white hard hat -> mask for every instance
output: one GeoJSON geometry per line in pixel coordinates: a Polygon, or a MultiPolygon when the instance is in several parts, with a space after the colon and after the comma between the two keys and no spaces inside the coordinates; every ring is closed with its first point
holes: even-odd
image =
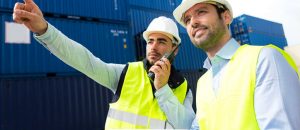
{"type": "Polygon", "coordinates": [[[181,4],[173,11],[173,15],[178,22],[184,27],[185,27],[185,25],[183,21],[182,22],[182,18],[184,14],[184,13],[196,4],[201,3],[209,3],[213,4],[215,2],[219,3],[225,6],[229,11],[232,18],[233,16],[232,8],[228,1],[224,0],[182,0],[181,4]]]}
{"type": "Polygon", "coordinates": [[[161,33],[165,35],[171,39],[173,43],[179,45],[181,42],[181,38],[180,40],[178,29],[176,24],[172,19],[162,16],[159,17],[154,19],[153,19],[149,25],[146,31],[143,32],[143,38],[147,41],[150,34],[155,33],[161,33]]]}

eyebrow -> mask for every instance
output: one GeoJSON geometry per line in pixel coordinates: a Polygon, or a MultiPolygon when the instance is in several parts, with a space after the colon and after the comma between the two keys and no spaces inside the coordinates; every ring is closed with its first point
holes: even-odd
{"type": "MultiPolygon", "coordinates": [[[[201,10],[205,9],[203,10],[208,10],[208,8],[206,4],[204,7],[200,7],[194,10],[193,13],[197,13],[197,11],[201,10]]],[[[190,15],[186,16],[185,14],[187,13],[185,12],[182,17],[181,20],[183,21],[188,17],[190,17],[190,15]]]]}
{"type": "MultiPolygon", "coordinates": [[[[164,38],[157,38],[157,41],[161,41],[166,42],[168,41],[164,38]]],[[[152,39],[149,39],[149,41],[154,41],[154,38],[150,38],[152,39]]]]}

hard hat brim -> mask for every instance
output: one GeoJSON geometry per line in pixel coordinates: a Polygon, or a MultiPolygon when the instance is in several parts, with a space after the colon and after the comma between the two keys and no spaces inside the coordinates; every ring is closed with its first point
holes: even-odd
{"type": "Polygon", "coordinates": [[[161,31],[144,31],[143,33],[143,37],[146,42],[150,34],[157,33],[163,34],[164,35],[168,37],[169,38],[171,38],[169,39],[173,41],[173,38],[176,38],[177,41],[179,41],[175,44],[179,45],[181,41],[181,39],[177,37],[173,36],[175,37],[172,36],[174,35],[161,31]]]}
{"type": "MultiPolygon", "coordinates": [[[[182,20],[182,18],[185,12],[195,5],[195,4],[202,3],[206,3],[206,2],[208,3],[212,1],[213,1],[215,0],[187,0],[183,1],[173,12],[173,15],[177,22],[179,22],[183,27],[187,27],[186,26],[182,20]]],[[[226,3],[222,3],[220,4],[224,4],[229,10],[232,18],[233,16],[232,9],[230,5],[227,1],[223,1],[226,3]]],[[[218,0],[217,0],[214,2],[218,2],[218,0]]]]}

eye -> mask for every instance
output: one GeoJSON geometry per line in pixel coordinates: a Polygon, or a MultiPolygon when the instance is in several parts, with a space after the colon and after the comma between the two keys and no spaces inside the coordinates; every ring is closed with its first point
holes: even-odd
{"type": "Polygon", "coordinates": [[[198,16],[201,15],[202,15],[206,13],[206,11],[201,9],[198,9],[196,12],[198,16]]]}
{"type": "Polygon", "coordinates": [[[153,41],[152,40],[148,40],[147,43],[147,45],[149,45],[153,43],[153,41]]]}
{"type": "Polygon", "coordinates": [[[186,19],[185,17],[183,21],[185,25],[188,25],[190,22],[190,18],[188,16],[186,19]]]}
{"type": "Polygon", "coordinates": [[[160,44],[166,44],[166,42],[164,41],[159,41],[160,44]]]}

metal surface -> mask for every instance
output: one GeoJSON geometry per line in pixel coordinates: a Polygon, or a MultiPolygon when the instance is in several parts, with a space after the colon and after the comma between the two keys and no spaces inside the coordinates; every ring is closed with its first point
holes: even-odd
{"type": "Polygon", "coordinates": [[[0,129],[3,130],[93,130],[104,129],[104,126],[109,105],[108,104],[112,98],[112,92],[106,88],[98,84],[85,76],[78,75],[76,76],[52,77],[31,77],[9,78],[0,78],[0,129]]]}
{"type": "Polygon", "coordinates": [[[129,0],[129,2],[130,6],[134,6],[136,8],[149,9],[153,10],[153,9],[161,11],[173,12],[174,8],[175,10],[176,5],[175,0],[129,0]]]}
{"type": "MultiPolygon", "coordinates": [[[[125,24],[113,24],[94,22],[75,20],[55,18],[46,18],[48,22],[56,27],[67,36],[72,39],[80,43],[87,48],[96,56],[100,58],[105,62],[120,63],[126,63],[129,61],[135,61],[134,46],[130,34],[128,26],[125,24]]],[[[31,44],[8,44],[4,43],[5,35],[1,35],[0,44],[0,53],[1,59],[0,72],[0,76],[7,75],[40,74],[51,73],[78,73],[76,71],[61,61],[53,55],[41,45],[31,36],[31,44]]],[[[3,15],[3,13],[0,17],[1,30],[1,34],[5,34],[5,29],[4,25],[5,21],[12,21],[11,15],[3,15]]]]}
{"type": "Polygon", "coordinates": [[[274,22],[259,18],[247,15],[242,15],[235,18],[230,26],[232,34],[233,37],[242,44],[258,45],[262,45],[273,44],[283,49],[284,46],[287,46],[287,41],[284,33],[282,24],[274,22]]]}
{"type": "MultiPolygon", "coordinates": [[[[128,0],[91,0],[85,1],[75,0],[69,1],[71,0],[34,0],[34,1],[40,8],[43,12],[47,14],[47,13],[55,15],[62,15],[78,17],[87,17],[91,18],[108,19],[126,21],[128,20],[127,10],[128,4],[128,0]]],[[[23,2],[23,0],[1,0],[0,3],[0,8],[8,9],[12,10],[16,2],[23,2]]]]}

